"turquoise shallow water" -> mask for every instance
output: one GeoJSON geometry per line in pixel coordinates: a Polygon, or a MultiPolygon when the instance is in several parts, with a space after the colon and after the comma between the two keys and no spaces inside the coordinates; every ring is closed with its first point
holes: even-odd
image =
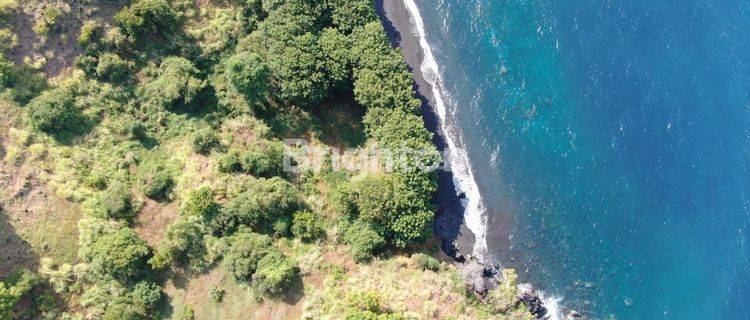
{"type": "Polygon", "coordinates": [[[462,129],[463,139],[488,215],[488,248],[502,263],[518,268],[522,278],[561,298],[564,305],[586,310],[596,318],[639,319],[750,319],[750,246],[747,242],[750,237],[750,2],[733,0],[613,0],[605,1],[417,0],[440,71],[451,122],[462,129]]]}

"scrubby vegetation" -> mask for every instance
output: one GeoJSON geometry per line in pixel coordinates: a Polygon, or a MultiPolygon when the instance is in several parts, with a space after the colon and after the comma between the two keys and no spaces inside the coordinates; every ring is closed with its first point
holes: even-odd
{"type": "MultiPolygon", "coordinates": [[[[193,319],[221,317],[232,312],[207,314],[211,306],[246,306],[297,304],[296,316],[313,319],[365,319],[458,318],[518,312],[512,284],[496,295],[500,307],[492,309],[473,301],[456,285],[435,294],[457,304],[450,311],[426,304],[419,310],[411,309],[392,292],[379,292],[376,285],[356,288],[344,280],[363,279],[366,271],[387,280],[383,273],[401,273],[406,282],[433,281],[455,283],[455,271],[428,254],[435,211],[430,201],[437,187],[434,173],[416,168],[436,163],[437,154],[422,120],[409,69],[399,51],[390,45],[371,0],[242,0],[214,1],[152,0],[77,2],[0,0],[0,20],[19,22],[0,28],[0,65],[0,137],[3,172],[13,172],[2,184],[19,192],[2,194],[0,210],[14,199],[47,201],[47,191],[76,210],[77,229],[55,236],[75,238],[72,253],[38,259],[23,266],[36,270],[3,275],[0,285],[0,318],[89,319],[193,319]],[[381,165],[373,170],[347,171],[326,164],[323,169],[305,168],[300,172],[284,172],[282,138],[307,138],[313,146],[348,145],[364,150],[377,146],[392,151],[406,162],[381,165]],[[40,57],[12,48],[21,30],[12,29],[30,16],[37,17],[32,28],[50,54],[40,57]],[[57,52],[44,45],[55,38],[74,56],[53,75],[48,64],[57,52]],[[179,292],[192,288],[208,298],[203,305],[194,305],[179,292]],[[342,122],[359,130],[341,130],[342,122]]],[[[38,242],[29,251],[45,253],[51,244],[38,242]]],[[[237,312],[239,319],[255,312],[237,312]]]]}

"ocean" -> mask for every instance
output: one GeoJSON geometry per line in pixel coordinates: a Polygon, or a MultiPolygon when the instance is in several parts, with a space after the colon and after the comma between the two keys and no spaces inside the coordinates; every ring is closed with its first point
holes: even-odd
{"type": "Polygon", "coordinates": [[[406,5],[419,14],[415,32],[423,34],[427,56],[422,70],[437,84],[438,110],[454,152],[458,184],[467,194],[467,224],[478,236],[475,253],[517,269],[522,281],[530,282],[565,307],[583,311],[595,319],[750,319],[750,214],[750,2],[737,0],[603,0],[585,1],[519,0],[405,0],[406,5]]]}

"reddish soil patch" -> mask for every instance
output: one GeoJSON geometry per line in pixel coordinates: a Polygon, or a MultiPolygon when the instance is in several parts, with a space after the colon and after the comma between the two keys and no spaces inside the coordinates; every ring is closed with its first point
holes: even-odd
{"type": "Polygon", "coordinates": [[[163,238],[167,228],[178,216],[177,205],[173,203],[167,204],[163,204],[149,199],[144,205],[136,220],[135,229],[137,232],[149,245],[154,246],[160,242],[163,238]]]}

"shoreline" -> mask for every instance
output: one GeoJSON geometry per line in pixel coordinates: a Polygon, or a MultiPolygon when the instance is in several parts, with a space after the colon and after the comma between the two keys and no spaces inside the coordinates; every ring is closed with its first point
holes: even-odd
{"type": "MultiPolygon", "coordinates": [[[[466,217],[467,208],[462,202],[466,196],[457,187],[453,172],[438,170],[438,190],[433,199],[437,209],[435,220],[434,231],[441,244],[441,250],[457,264],[469,288],[482,299],[491,290],[495,289],[502,266],[497,261],[486,261],[480,257],[474,257],[476,241],[476,236],[467,224],[466,217]]],[[[449,145],[441,118],[438,114],[438,102],[433,91],[433,85],[426,80],[421,67],[425,59],[425,53],[420,41],[420,37],[412,32],[414,27],[412,16],[403,0],[375,0],[377,13],[393,46],[399,48],[413,76],[415,93],[421,102],[422,115],[427,129],[433,134],[433,143],[440,151],[448,151],[449,145]]],[[[522,284],[523,292],[519,298],[538,319],[556,320],[561,319],[572,319],[582,317],[579,313],[573,310],[563,310],[554,297],[546,298],[544,293],[536,290],[529,284],[522,284]]]]}
{"type": "MultiPolygon", "coordinates": [[[[422,102],[421,109],[426,128],[433,134],[433,142],[439,150],[447,150],[446,136],[441,127],[441,121],[435,108],[436,102],[432,89],[432,85],[426,81],[420,67],[424,59],[424,54],[419,44],[419,38],[411,32],[411,16],[402,0],[376,0],[376,8],[388,36],[392,44],[400,49],[413,75],[415,89],[417,96],[422,102]]],[[[438,174],[438,190],[433,200],[437,210],[435,220],[434,233],[440,239],[442,251],[457,262],[461,263],[472,254],[475,241],[475,234],[467,227],[464,216],[466,209],[461,203],[461,197],[456,194],[456,186],[454,180],[453,173],[440,170],[438,174]]]]}

